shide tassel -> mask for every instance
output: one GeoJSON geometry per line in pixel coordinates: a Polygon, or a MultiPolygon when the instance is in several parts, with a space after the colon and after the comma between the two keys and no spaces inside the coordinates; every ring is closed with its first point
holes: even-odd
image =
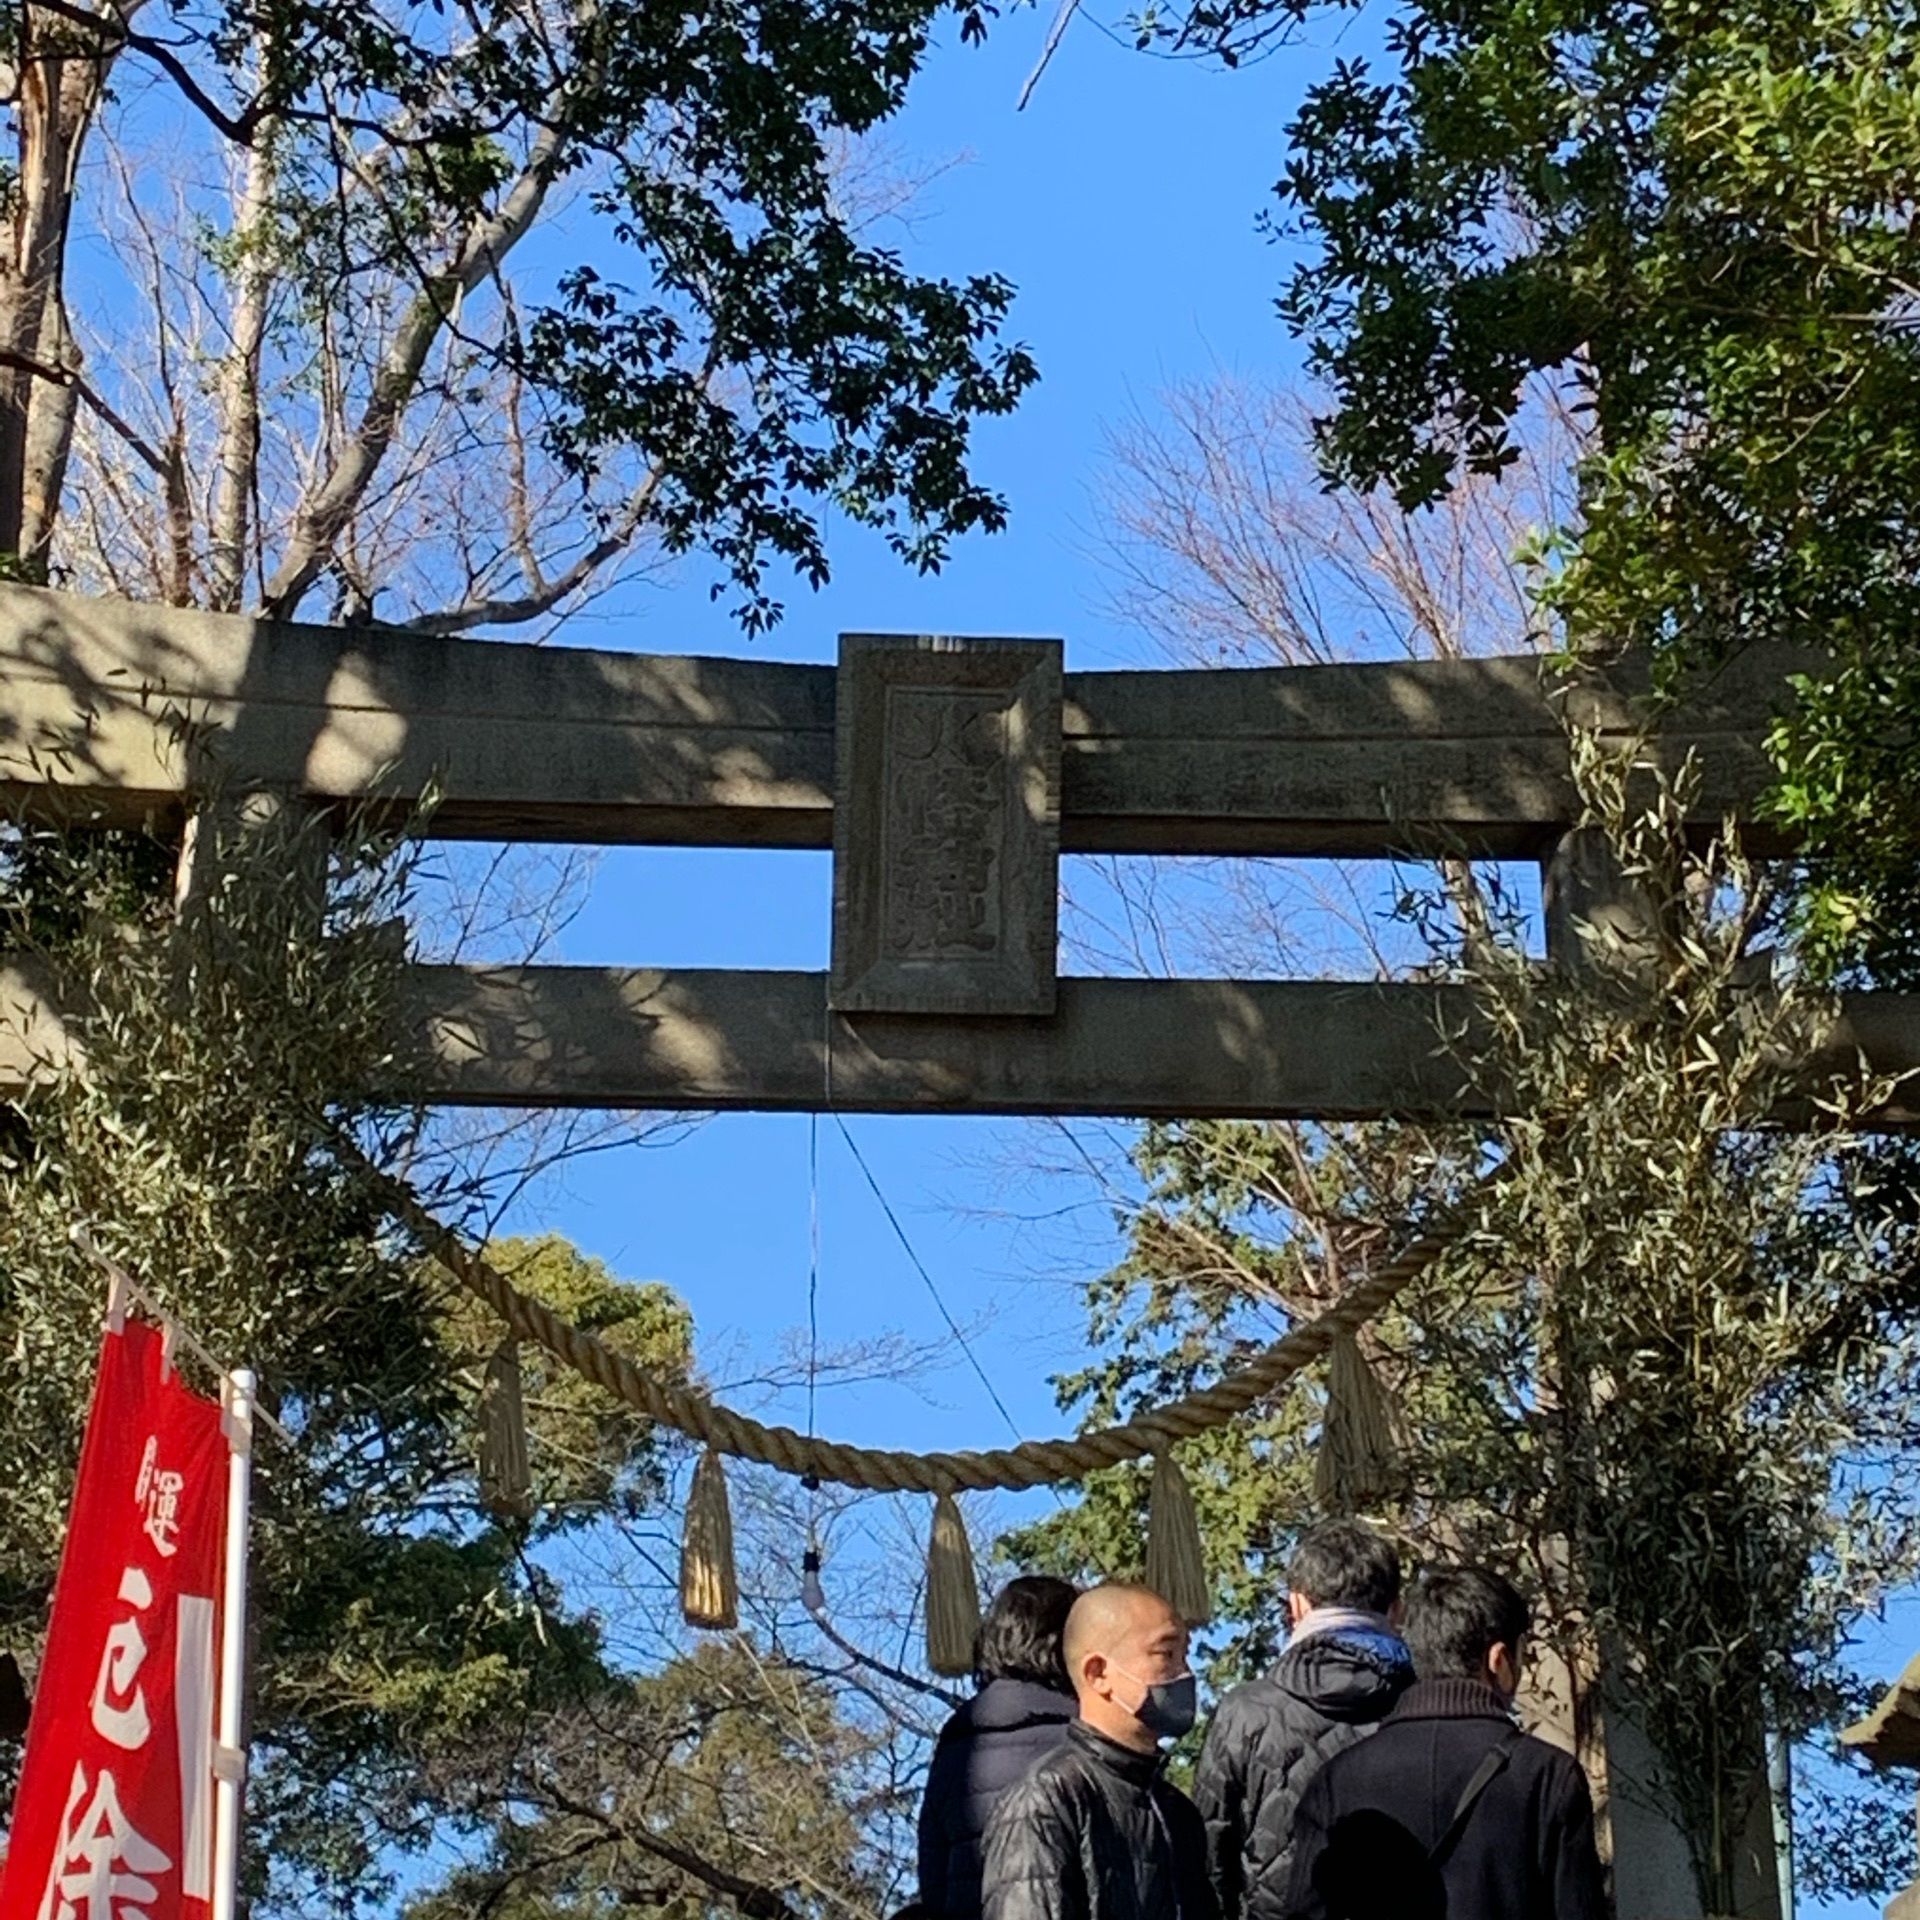
{"type": "Polygon", "coordinates": [[[728,1490],[722,1458],[709,1448],[697,1464],[690,1488],[684,1526],[680,1579],[681,1607],[686,1622],[699,1629],[730,1630],[738,1626],[738,1591],[728,1490]]]}
{"type": "Polygon", "coordinates": [[[1205,1624],[1211,1617],[1211,1595],[1198,1523],[1190,1488],[1171,1450],[1163,1448],[1154,1455],[1145,1574],[1145,1584],[1161,1595],[1190,1627],[1205,1624]]]}
{"type": "Polygon", "coordinates": [[[972,1672],[980,1619],[978,1590],[968,1536],[957,1504],[950,1492],[941,1492],[936,1499],[927,1566],[926,1609],[927,1662],[932,1673],[955,1678],[972,1672]]]}
{"type": "Polygon", "coordinates": [[[1397,1483],[1397,1451],[1391,1413],[1380,1383],[1352,1335],[1335,1338],[1330,1350],[1326,1404],[1315,1474],[1316,1499],[1324,1513],[1349,1514],[1376,1508],[1388,1498],[1397,1483]]]}
{"type": "Polygon", "coordinates": [[[525,1521],[532,1513],[531,1480],[518,1340],[509,1335],[497,1348],[487,1364],[481,1392],[479,1470],[482,1505],[498,1520],[525,1521]]]}

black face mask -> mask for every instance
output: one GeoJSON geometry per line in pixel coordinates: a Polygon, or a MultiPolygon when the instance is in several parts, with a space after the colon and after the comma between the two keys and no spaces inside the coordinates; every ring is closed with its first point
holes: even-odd
{"type": "Polygon", "coordinates": [[[1191,1729],[1197,1717],[1197,1678],[1189,1672],[1173,1680],[1148,1685],[1144,1700],[1134,1711],[1134,1716],[1147,1731],[1159,1739],[1178,1740],[1191,1729]]]}

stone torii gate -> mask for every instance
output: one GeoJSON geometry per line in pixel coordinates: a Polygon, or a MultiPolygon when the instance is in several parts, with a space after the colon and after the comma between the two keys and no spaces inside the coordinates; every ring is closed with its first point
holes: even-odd
{"type": "MultiPolygon", "coordinates": [[[[407,990],[426,1065],[397,1095],[468,1105],[1272,1118],[1485,1115],[1490,1099],[1437,1037],[1471,1023],[1465,990],[1421,983],[1057,978],[1057,860],[1065,852],[1292,856],[1462,854],[1542,862],[1550,955],[1576,961],[1581,924],[1634,910],[1574,821],[1565,723],[1633,739],[1648,726],[1647,682],[1634,667],[1566,682],[1533,657],[1290,668],[1063,673],[1057,642],[844,639],[838,668],[521,646],[382,630],[300,627],[0,586],[0,791],[41,815],[106,825],[181,819],[210,778],[317,806],[383,802],[404,813],[431,784],[440,797],[425,831],[447,839],[834,849],[832,972],[560,967],[415,968],[407,990]]],[[[1697,757],[1703,827],[1733,815],[1769,850],[1753,804],[1768,780],[1763,731],[1792,655],[1746,655],[1694,704],[1663,719],[1654,750],[1670,766],[1697,757]]],[[[1821,1075],[1859,1055],[1887,1074],[1920,1065],[1920,996],[1852,994],[1808,1067],[1821,1075]]],[[[58,1041],[58,1019],[39,983],[15,966],[0,972],[1,1090],[58,1041]]],[[[1920,1120],[1920,1094],[1900,1093],[1884,1123],[1920,1120]]]]}
{"type": "MultiPolygon", "coordinates": [[[[1587,928],[1642,912],[1577,816],[1567,725],[1639,741],[1653,716],[1645,673],[1630,664],[1566,681],[1533,657],[1264,669],[1064,673],[1058,642],[844,637],[837,668],[523,646],[389,631],[281,625],[0,586],[0,785],[17,808],[77,825],[182,824],[211,784],[320,808],[373,803],[406,815],[429,787],[439,796],[425,832],[448,839],[834,850],[832,969],[827,973],[574,967],[414,967],[406,994],[424,1065],[394,1095],[464,1105],[1332,1119],[1488,1115],[1492,1096],[1440,1037],[1473,1018],[1464,989],[1416,983],[1059,978],[1055,965],[1061,852],[1319,857],[1461,854],[1542,864],[1549,958],[1580,965],[1587,928]]],[[[1769,779],[1763,732],[1795,655],[1746,654],[1686,708],[1662,714],[1650,748],[1667,767],[1695,758],[1701,828],[1739,819],[1758,852],[1781,851],[1754,808],[1769,779]]],[[[1608,1727],[1605,1761],[1621,1920],[1686,1920],[1684,1842],[1642,1791],[1650,1758],[1630,1727],[1608,1727]]],[[[1806,1066],[1821,1078],[1861,1056],[1885,1075],[1920,1067],[1920,995],[1851,994],[1806,1066]]],[[[50,986],[0,954],[0,1098],[65,1044],[50,986]]],[[[1778,1915],[1771,1842],[1761,1805],[1744,1914],[1778,1915]]],[[[1903,1088],[1880,1123],[1920,1122],[1920,1096],[1903,1088]]]]}

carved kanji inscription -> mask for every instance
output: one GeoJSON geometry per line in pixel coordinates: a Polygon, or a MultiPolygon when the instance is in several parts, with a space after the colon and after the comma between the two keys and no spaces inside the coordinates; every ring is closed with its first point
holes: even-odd
{"type": "Polygon", "coordinates": [[[900,639],[844,636],[838,676],[833,1006],[846,1012],[1048,1015],[1055,1005],[1061,661],[1058,643],[900,639]]]}

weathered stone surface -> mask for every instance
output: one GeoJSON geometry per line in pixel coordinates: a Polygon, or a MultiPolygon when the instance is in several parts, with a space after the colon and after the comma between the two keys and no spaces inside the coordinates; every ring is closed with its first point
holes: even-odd
{"type": "MultiPolygon", "coordinates": [[[[1581,810],[1569,769],[1568,723],[1623,741],[1643,741],[1653,712],[1645,667],[1630,661],[1575,682],[1535,655],[1460,660],[1345,663],[1287,668],[1125,671],[1066,676],[1063,843],[1069,851],[1348,855],[1429,851],[1537,859],[1581,810]]],[[[1691,689],[1686,705],[1662,714],[1645,751],[1671,772],[1692,756],[1699,781],[1695,815],[1704,827],[1752,814],[1754,798],[1773,781],[1763,734],[1790,672],[1806,669],[1809,655],[1758,648],[1735,658],[1714,680],[1691,689]]]]}
{"type": "Polygon", "coordinates": [[[1779,1920],[1782,1911],[1772,1809],[1763,1758],[1757,1757],[1745,1776],[1745,1793],[1729,1788],[1734,1896],[1726,1913],[1706,1910],[1699,1899],[1690,1849],[1672,1808],[1673,1795],[1656,1752],[1644,1729],[1629,1715],[1615,1709],[1606,1718],[1606,1816],[1611,1834],[1615,1920],[1750,1920],[1779,1920]]]}
{"type": "Polygon", "coordinates": [[[0,1098],[16,1098],[47,1081],[84,1064],[84,1052],[68,1023],[62,1018],[51,974],[38,962],[16,959],[0,965],[0,1098]]]}
{"type": "Polygon", "coordinates": [[[181,812],[190,789],[214,768],[230,788],[267,788],[326,802],[383,801],[405,813],[430,789],[442,802],[425,828],[432,837],[640,844],[826,846],[831,829],[833,670],[752,660],[680,658],[431,637],[396,631],[282,624],[0,585],[0,785],[14,801],[119,824],[181,812]]]}
{"type": "MultiPolygon", "coordinates": [[[[384,798],[403,810],[431,783],[440,799],[427,831],[448,838],[823,848],[832,843],[836,679],[833,668],[446,639],[391,630],[284,625],[0,585],[0,789],[41,809],[127,823],[179,811],[203,752],[239,781],[337,802],[384,798]]],[[[1645,676],[1629,666],[1572,689],[1537,658],[1066,675],[1062,713],[1061,844],[1069,852],[1373,856],[1432,848],[1503,857],[1540,857],[1576,813],[1561,709],[1624,739],[1645,729],[1645,676]]],[[[1702,824],[1745,813],[1771,777],[1762,745],[1766,721],[1800,655],[1747,653],[1663,720],[1651,750],[1667,765],[1698,755],[1702,824]]]]}
{"type": "Polygon", "coordinates": [[[1920,1768],[1920,1654],[1916,1656],[1866,1717],[1841,1732],[1840,1742],[1861,1754],[1872,1766],[1884,1769],[1903,1767],[1920,1768]]]}
{"type": "Polygon", "coordinates": [[[961,1022],[942,1015],[830,1015],[826,976],[810,973],[440,968],[415,973],[416,1019],[430,1039],[435,1096],[463,1103],[806,1110],[1174,1115],[1205,1111],[1228,1115],[1346,1113],[1349,1102],[1428,1109],[1461,1093],[1460,1072],[1443,1051],[1438,1022],[1464,1011],[1444,990],[1363,984],[1062,979],[1054,1017],[961,1022]]]}
{"type": "MultiPolygon", "coordinates": [[[[1062,979],[1055,1016],[961,1023],[944,1016],[831,1015],[824,973],[577,968],[413,967],[407,979],[406,1033],[419,1042],[417,1057],[384,1092],[453,1105],[592,1108],[1311,1118],[1487,1116],[1491,1103],[1471,1082],[1453,1041],[1472,1020],[1463,990],[1426,984],[1062,979]]],[[[0,960],[0,1098],[8,1097],[72,1046],[50,983],[36,970],[0,960]]],[[[1878,1072],[1920,1070],[1920,995],[1851,995],[1812,1069],[1823,1074],[1862,1050],[1878,1072]]],[[[1880,1125],[1920,1125],[1920,1093],[1911,1079],[1880,1125]]]]}
{"type": "MultiPolygon", "coordinates": [[[[432,1039],[423,1095],[465,1104],[1072,1115],[1331,1118],[1488,1113],[1489,1100],[1471,1086],[1456,1045],[1473,1014],[1463,990],[1409,983],[1062,979],[1054,1017],[962,1023],[939,1016],[829,1015],[824,975],[780,972],[421,968],[413,976],[414,1023],[432,1039]]],[[[1920,996],[1855,995],[1818,1068],[1830,1066],[1864,1044],[1875,1066],[1887,1071],[1920,1065],[1920,996]]],[[[1920,1105],[1908,1093],[1888,1124],[1920,1121],[1920,1105]]]]}
{"type": "Polygon", "coordinates": [[[1043,1015],[1054,1010],[1057,935],[1061,650],[1057,642],[913,642],[852,635],[843,637],[838,681],[832,1004],[836,1011],[898,1014],[1043,1015]]]}
{"type": "Polygon", "coordinates": [[[1639,972],[1657,963],[1660,931],[1658,909],[1643,885],[1622,873],[1619,859],[1601,827],[1586,825],[1570,831],[1558,841],[1542,867],[1542,904],[1548,957],[1572,968],[1616,973],[1639,972]]]}

